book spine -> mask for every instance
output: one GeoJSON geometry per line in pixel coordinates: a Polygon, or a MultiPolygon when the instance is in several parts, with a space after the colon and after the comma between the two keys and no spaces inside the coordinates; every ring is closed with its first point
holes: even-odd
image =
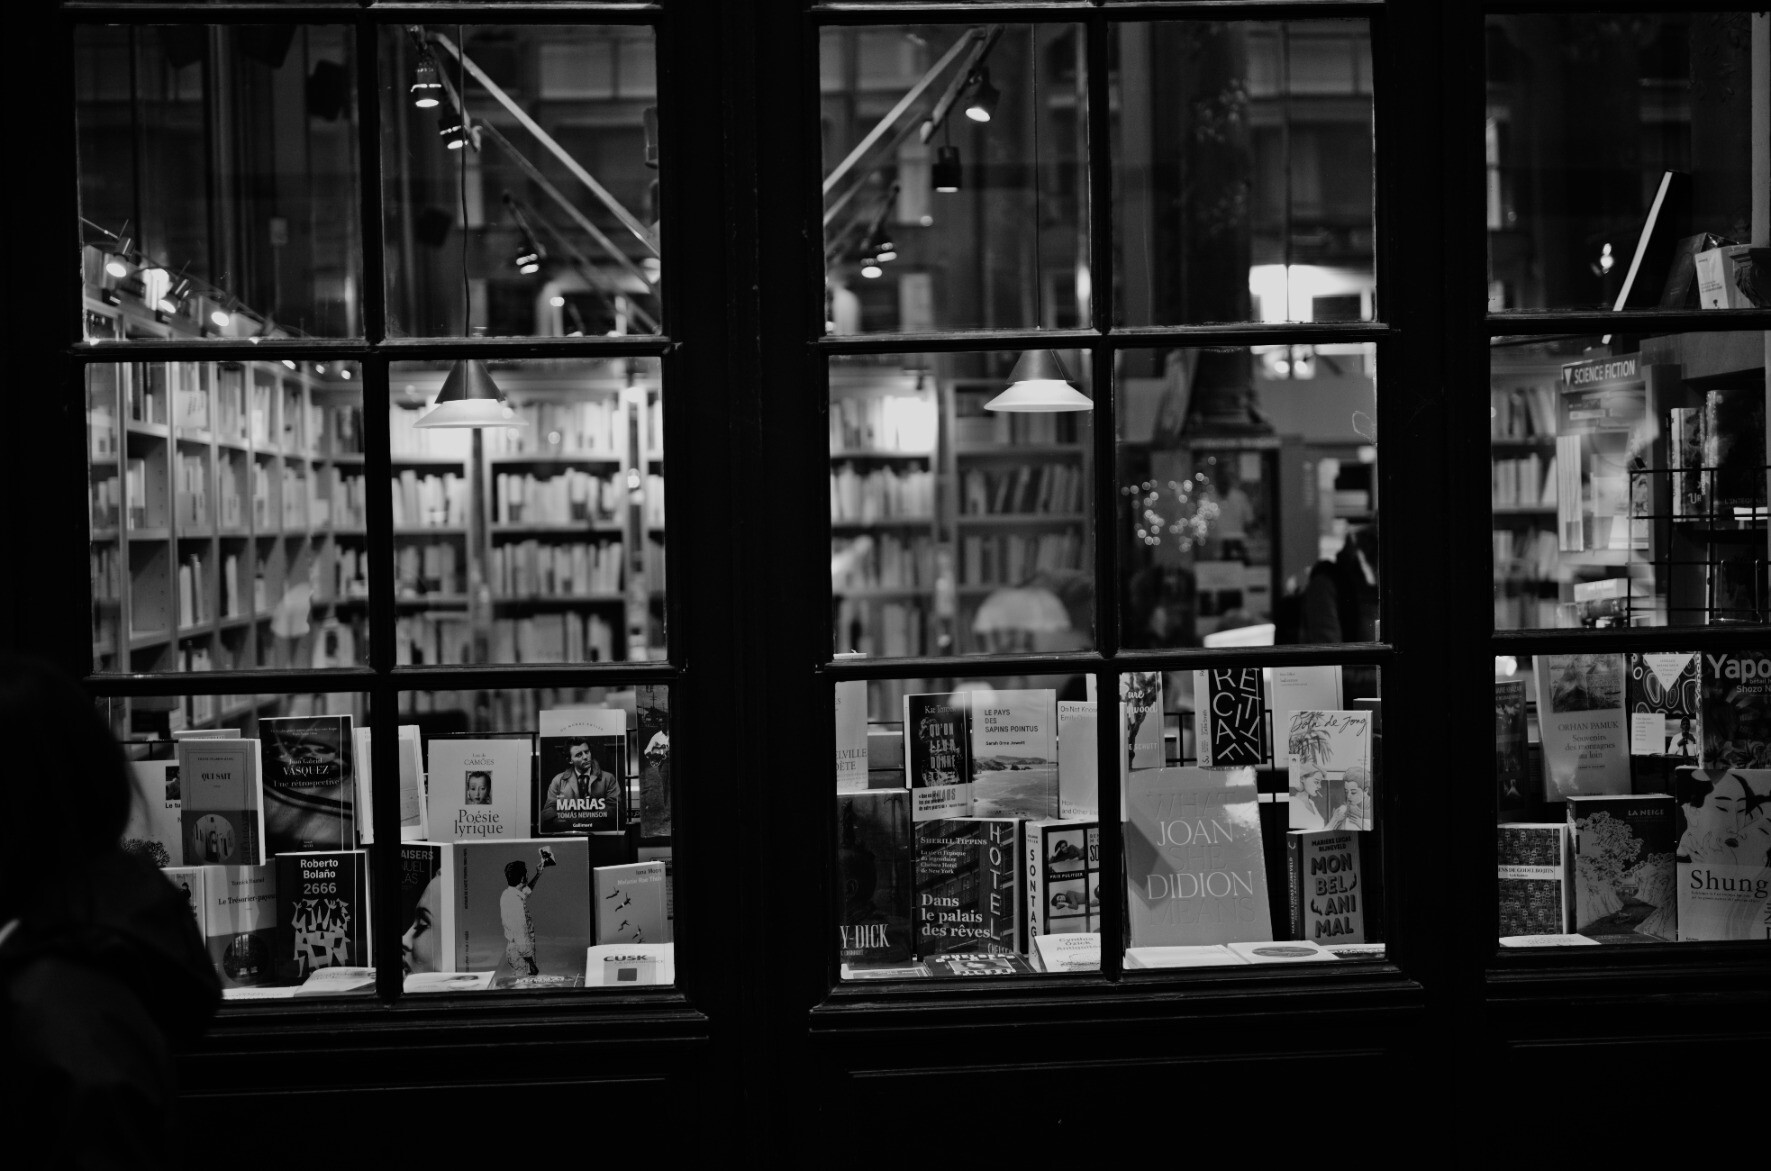
{"type": "Polygon", "coordinates": [[[1024,856],[1025,861],[1027,953],[1031,959],[1036,950],[1035,939],[1043,933],[1043,909],[1045,904],[1043,860],[1044,854],[1044,829],[1030,823],[1025,829],[1024,856]]]}
{"type": "Polygon", "coordinates": [[[1304,913],[1305,899],[1302,855],[1303,841],[1299,834],[1289,832],[1286,837],[1289,918],[1290,922],[1290,938],[1303,940],[1305,930],[1304,913]]]}

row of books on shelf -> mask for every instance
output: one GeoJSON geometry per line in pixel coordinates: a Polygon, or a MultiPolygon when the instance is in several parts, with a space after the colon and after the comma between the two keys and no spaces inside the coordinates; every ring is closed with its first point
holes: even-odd
{"type": "Polygon", "coordinates": [[[956,414],[953,439],[958,446],[971,447],[1060,444],[1078,442],[1081,432],[1076,415],[1069,413],[1042,413],[996,412],[984,410],[984,403],[998,392],[993,390],[988,392],[966,391],[955,392],[956,414]]]}
{"type": "Polygon", "coordinates": [[[120,602],[123,595],[121,564],[122,559],[116,547],[100,545],[90,549],[90,573],[94,602],[120,602]]]}
{"type": "Polygon", "coordinates": [[[927,536],[905,538],[891,533],[832,539],[832,593],[889,589],[933,589],[936,578],[935,542],[927,536]]]}
{"type": "Polygon", "coordinates": [[[618,540],[594,542],[547,542],[531,540],[493,545],[488,558],[487,579],[494,598],[581,597],[619,594],[623,587],[623,544],[618,540]]]}
{"type": "Polygon", "coordinates": [[[614,661],[614,626],[601,614],[568,610],[560,613],[546,613],[520,618],[496,618],[492,624],[491,661],[519,663],[603,662],[614,661]]]}
{"type": "Polygon", "coordinates": [[[499,473],[494,480],[494,523],[502,525],[560,525],[611,521],[618,517],[625,500],[624,485],[613,475],[598,476],[579,469],[567,469],[551,476],[540,476],[524,473],[499,473]]]}
{"type": "Polygon", "coordinates": [[[664,484],[664,477],[656,473],[649,473],[644,477],[645,493],[644,513],[646,526],[653,528],[661,528],[665,527],[666,507],[664,484]]]}
{"type": "Polygon", "coordinates": [[[935,448],[938,426],[936,400],[925,394],[888,394],[842,395],[833,398],[829,412],[829,436],[831,451],[929,453],[935,448]]]}
{"type": "Polygon", "coordinates": [[[395,529],[458,528],[465,526],[467,513],[467,481],[464,476],[454,472],[421,474],[410,468],[401,471],[394,485],[393,500],[393,521],[395,529]]]}
{"type": "MultiPolygon", "coordinates": [[[[425,544],[405,543],[396,548],[395,569],[398,594],[404,598],[427,594],[464,595],[465,591],[461,560],[462,554],[455,542],[434,541],[425,544]]],[[[368,556],[366,550],[355,552],[352,563],[359,570],[358,577],[366,577],[368,556]]]]}
{"type": "Polygon", "coordinates": [[[971,469],[962,475],[961,515],[1074,514],[1083,512],[1085,483],[1082,467],[1075,463],[1048,462],[1038,465],[1027,463],[1004,469],[971,469]]]}
{"type": "MultiPolygon", "coordinates": [[[[389,431],[390,453],[396,458],[453,459],[465,464],[472,452],[472,432],[468,429],[446,428],[419,428],[417,424],[425,409],[409,409],[395,405],[389,407],[389,431]]],[[[486,442],[497,442],[499,437],[510,433],[506,428],[486,428],[479,433],[490,438],[486,442]]]]}
{"type": "Polygon", "coordinates": [[[658,537],[648,536],[646,540],[648,584],[650,590],[660,592],[664,591],[667,578],[666,561],[666,543],[658,537]]]}
{"type": "Polygon", "coordinates": [[[1492,530],[1496,579],[1521,578],[1537,580],[1554,580],[1558,577],[1559,557],[1555,533],[1547,528],[1532,526],[1523,528],[1499,528],[1492,530]]]}
{"type": "Polygon", "coordinates": [[[606,456],[626,449],[624,430],[625,414],[618,398],[612,395],[571,402],[531,402],[513,406],[517,417],[528,423],[528,427],[487,429],[484,433],[486,455],[494,457],[531,456],[541,457],[606,456]]]}
{"type": "Polygon", "coordinates": [[[935,477],[927,470],[880,468],[863,471],[851,463],[839,463],[830,472],[831,517],[832,523],[870,523],[890,519],[931,519],[934,511],[935,477]]]}
{"type": "Polygon", "coordinates": [[[110,475],[89,481],[89,522],[93,530],[115,528],[120,524],[122,503],[121,492],[122,482],[120,476],[110,475]]]}
{"type": "Polygon", "coordinates": [[[1520,457],[1494,459],[1491,466],[1491,500],[1494,507],[1552,507],[1556,506],[1558,489],[1555,456],[1544,457],[1534,453],[1520,457]]]}
{"type": "Polygon", "coordinates": [[[1553,385],[1545,382],[1529,382],[1522,385],[1491,389],[1491,438],[1499,440],[1552,439],[1557,433],[1556,406],[1556,391],[1553,385]]]}
{"type": "Polygon", "coordinates": [[[1082,569],[1086,543],[1080,529],[1070,527],[1060,531],[1035,534],[990,534],[968,535],[961,539],[961,583],[968,585],[994,585],[1024,581],[1036,573],[1049,573],[1082,569]]]}
{"type": "Polygon", "coordinates": [[[929,620],[923,602],[873,602],[846,596],[837,604],[836,627],[836,646],[873,656],[903,657],[927,653],[929,620]]]}

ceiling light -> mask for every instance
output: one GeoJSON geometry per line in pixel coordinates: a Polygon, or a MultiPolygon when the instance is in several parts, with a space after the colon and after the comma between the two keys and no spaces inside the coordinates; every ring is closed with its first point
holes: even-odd
{"type": "Polygon", "coordinates": [[[565,306],[566,300],[564,296],[559,295],[555,295],[549,298],[549,305],[555,308],[561,308],[565,306]]]}
{"type": "Polygon", "coordinates": [[[191,283],[189,279],[181,277],[155,302],[157,309],[169,315],[176,315],[191,292],[191,283]]]}
{"type": "Polygon", "coordinates": [[[984,123],[990,122],[1000,99],[1000,92],[991,84],[988,68],[982,68],[976,73],[972,99],[965,108],[965,115],[975,122],[984,123]]]}
{"type": "Polygon", "coordinates": [[[513,258],[513,263],[520,273],[528,275],[538,272],[547,252],[526,229],[522,233],[522,240],[517,252],[513,258]]]}
{"type": "Polygon", "coordinates": [[[410,90],[415,107],[421,109],[436,108],[440,103],[442,88],[438,69],[434,60],[427,54],[416,65],[410,90]]]}
{"type": "Polygon", "coordinates": [[[414,425],[421,428],[525,427],[527,423],[517,415],[493,380],[481,361],[463,360],[456,363],[448,375],[433,405],[414,425]]]}
{"type": "Polygon", "coordinates": [[[952,193],[960,190],[962,177],[961,161],[958,148],[951,145],[943,145],[937,149],[936,160],[931,168],[934,190],[941,193],[952,193]]]}
{"type": "Polygon", "coordinates": [[[438,120],[439,134],[448,149],[457,151],[468,143],[463,119],[458,113],[451,111],[440,115],[438,120]]]}
{"type": "Polygon", "coordinates": [[[112,255],[105,265],[105,271],[112,277],[119,280],[126,278],[130,270],[128,264],[121,255],[112,255]]]}
{"type": "Polygon", "coordinates": [[[297,369],[297,365],[293,360],[283,359],[282,364],[288,369],[293,371],[297,369]]]}
{"type": "Polygon", "coordinates": [[[352,371],[347,367],[342,367],[340,370],[340,377],[345,380],[350,380],[352,377],[352,371]]]}
{"type": "Polygon", "coordinates": [[[883,275],[883,270],[874,259],[870,258],[863,261],[860,271],[863,278],[876,279],[883,275]]]}
{"type": "Polygon", "coordinates": [[[225,309],[218,307],[210,312],[210,320],[217,329],[227,329],[232,321],[232,314],[225,309]]]}
{"type": "Polygon", "coordinates": [[[1052,350],[1028,350],[1023,353],[1010,376],[1009,385],[1003,392],[984,404],[986,410],[1031,413],[1043,413],[1092,410],[1092,401],[1071,385],[1057,355],[1052,350]]]}

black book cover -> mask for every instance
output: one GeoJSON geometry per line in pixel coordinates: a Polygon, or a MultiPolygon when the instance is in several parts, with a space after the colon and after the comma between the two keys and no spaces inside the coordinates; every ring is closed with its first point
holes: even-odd
{"type": "Polygon", "coordinates": [[[309,850],[347,850],[355,847],[355,784],[351,717],[343,715],[264,718],[259,721],[266,850],[270,854],[309,850]]]}
{"type": "Polygon", "coordinates": [[[442,885],[436,881],[445,868],[447,847],[440,843],[410,842],[400,844],[400,926],[402,933],[402,965],[404,973],[440,970],[433,958],[441,941],[445,908],[442,885]]]}
{"type": "Polygon", "coordinates": [[[1268,762],[1265,738],[1265,705],[1261,670],[1257,668],[1214,668],[1203,673],[1207,676],[1205,727],[1208,744],[1202,763],[1213,767],[1236,766],[1258,766],[1268,762]]]}
{"type": "Polygon", "coordinates": [[[1524,680],[1504,680],[1495,682],[1495,767],[1499,812],[1503,816],[1519,813],[1541,798],[1531,792],[1531,773],[1528,755],[1526,700],[1526,686],[1524,680]]]}
{"type": "Polygon", "coordinates": [[[663,684],[636,688],[637,722],[637,751],[639,759],[639,788],[641,835],[650,838],[668,837],[672,832],[672,761],[670,748],[669,691],[663,684]]]}
{"type": "Polygon", "coordinates": [[[1771,767],[1771,655],[1758,650],[1719,654],[1705,652],[1700,655],[1702,768],[1714,769],[1771,767]]]}
{"type": "Polygon", "coordinates": [[[274,962],[278,983],[299,984],[317,969],[338,966],[366,966],[368,902],[367,852],[357,851],[311,851],[280,854],[276,857],[277,943],[274,962]]]}
{"type": "Polygon", "coordinates": [[[904,962],[911,958],[912,860],[909,793],[903,789],[838,794],[838,873],[843,907],[838,925],[839,957],[846,963],[904,962]]]}

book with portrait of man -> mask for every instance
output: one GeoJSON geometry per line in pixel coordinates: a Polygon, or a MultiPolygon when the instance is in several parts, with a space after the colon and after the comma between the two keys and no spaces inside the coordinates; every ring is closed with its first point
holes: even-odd
{"type": "Polygon", "coordinates": [[[627,769],[627,715],[617,708],[576,707],[539,712],[539,768],[536,775],[535,832],[541,836],[619,830],[625,823],[624,809],[627,769]]]}

